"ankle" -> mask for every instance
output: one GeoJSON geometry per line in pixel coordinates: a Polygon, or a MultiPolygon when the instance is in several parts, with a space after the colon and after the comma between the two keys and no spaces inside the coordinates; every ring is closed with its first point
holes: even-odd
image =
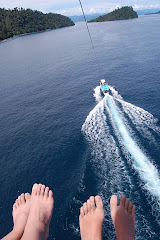
{"type": "Polygon", "coordinates": [[[119,240],[135,240],[135,237],[130,235],[131,234],[117,234],[116,232],[116,239],[119,240]]]}
{"type": "Polygon", "coordinates": [[[101,233],[99,232],[94,232],[94,234],[89,234],[88,236],[84,235],[81,234],[82,240],[102,240],[102,231],[101,233]]]}
{"type": "Polygon", "coordinates": [[[30,222],[27,227],[28,228],[29,226],[30,229],[34,229],[38,231],[38,232],[42,234],[46,233],[47,225],[45,223],[38,221],[40,222],[36,221],[38,222],[32,221],[34,222],[30,222]]]}
{"type": "Polygon", "coordinates": [[[22,237],[22,236],[24,232],[24,229],[16,228],[18,227],[13,227],[13,231],[12,229],[11,233],[14,239],[15,237],[19,239],[22,237]]]}

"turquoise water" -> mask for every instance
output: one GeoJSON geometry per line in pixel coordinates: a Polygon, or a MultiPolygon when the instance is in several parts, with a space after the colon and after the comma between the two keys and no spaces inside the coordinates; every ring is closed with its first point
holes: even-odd
{"type": "Polygon", "coordinates": [[[136,239],[159,239],[160,221],[159,205],[160,201],[160,163],[159,159],[160,151],[160,109],[159,80],[160,50],[159,39],[160,15],[147,15],[131,21],[106,22],[97,24],[93,23],[89,25],[100,66],[102,71],[102,76],[98,70],[86,28],[84,23],[78,23],[73,27],[32,35],[25,36],[0,43],[0,150],[0,179],[1,187],[0,210],[0,239],[12,229],[11,208],[17,196],[23,192],[30,192],[34,182],[40,182],[49,186],[53,190],[55,201],[55,207],[50,228],[50,239],[80,239],[78,223],[79,207],[92,195],[100,194],[104,201],[105,211],[105,220],[103,228],[104,239],[116,239],[109,212],[109,199],[112,194],[125,194],[136,206],[136,239]],[[110,88],[110,94],[103,98],[100,93],[99,85],[101,78],[105,78],[110,88]]]}

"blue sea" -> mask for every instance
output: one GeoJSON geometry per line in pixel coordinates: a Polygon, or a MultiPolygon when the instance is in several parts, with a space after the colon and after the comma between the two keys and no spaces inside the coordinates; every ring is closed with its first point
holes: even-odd
{"type": "Polygon", "coordinates": [[[110,215],[109,201],[112,194],[119,195],[123,194],[136,205],[136,240],[159,240],[160,223],[160,102],[160,15],[153,15],[141,16],[137,19],[132,20],[97,23],[90,23],[89,27],[100,67],[99,70],[84,21],[72,27],[14,38],[0,43],[0,182],[1,186],[0,209],[0,239],[12,229],[12,206],[16,198],[23,192],[31,192],[32,185],[36,182],[45,184],[53,190],[55,205],[51,223],[49,240],[54,239],[59,240],[80,239],[79,222],[79,208],[90,196],[99,194],[103,199],[105,211],[105,219],[103,227],[103,236],[105,240],[115,240],[115,233],[110,215]],[[104,97],[100,94],[99,83],[105,77],[111,92],[104,97]]]}

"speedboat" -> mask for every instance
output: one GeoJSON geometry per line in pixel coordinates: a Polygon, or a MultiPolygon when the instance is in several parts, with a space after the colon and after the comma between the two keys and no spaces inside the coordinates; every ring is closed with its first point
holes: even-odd
{"type": "Polygon", "coordinates": [[[109,92],[109,88],[105,80],[106,79],[102,79],[100,82],[100,87],[101,91],[104,95],[109,92]]]}

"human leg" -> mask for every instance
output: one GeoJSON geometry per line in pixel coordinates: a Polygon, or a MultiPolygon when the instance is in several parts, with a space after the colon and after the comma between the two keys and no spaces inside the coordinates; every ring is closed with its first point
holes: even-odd
{"type": "Polygon", "coordinates": [[[14,226],[12,231],[1,240],[20,240],[23,234],[25,226],[26,225],[29,213],[30,205],[30,199],[31,197],[29,193],[24,193],[26,194],[21,194],[15,202],[13,206],[13,212],[12,210],[13,220],[14,226]]]}
{"type": "Polygon", "coordinates": [[[117,196],[113,194],[110,201],[111,215],[116,232],[117,240],[134,240],[135,238],[135,206],[127,199],[122,195],[120,200],[120,204],[121,205],[117,206],[118,202],[117,196]]]}
{"type": "Polygon", "coordinates": [[[49,190],[49,188],[44,185],[40,184],[34,184],[32,189],[31,200],[31,205],[29,214],[26,226],[25,227],[24,233],[21,239],[22,240],[26,240],[30,239],[35,240],[46,240],[48,236],[49,232],[49,224],[51,219],[53,208],[54,203],[53,194],[51,190],[49,190]]]}
{"type": "Polygon", "coordinates": [[[84,240],[101,240],[102,238],[102,228],[104,217],[104,213],[103,204],[102,200],[100,196],[96,196],[96,197],[91,196],[83,205],[80,210],[79,222],[80,224],[81,239],[84,240]]]}

